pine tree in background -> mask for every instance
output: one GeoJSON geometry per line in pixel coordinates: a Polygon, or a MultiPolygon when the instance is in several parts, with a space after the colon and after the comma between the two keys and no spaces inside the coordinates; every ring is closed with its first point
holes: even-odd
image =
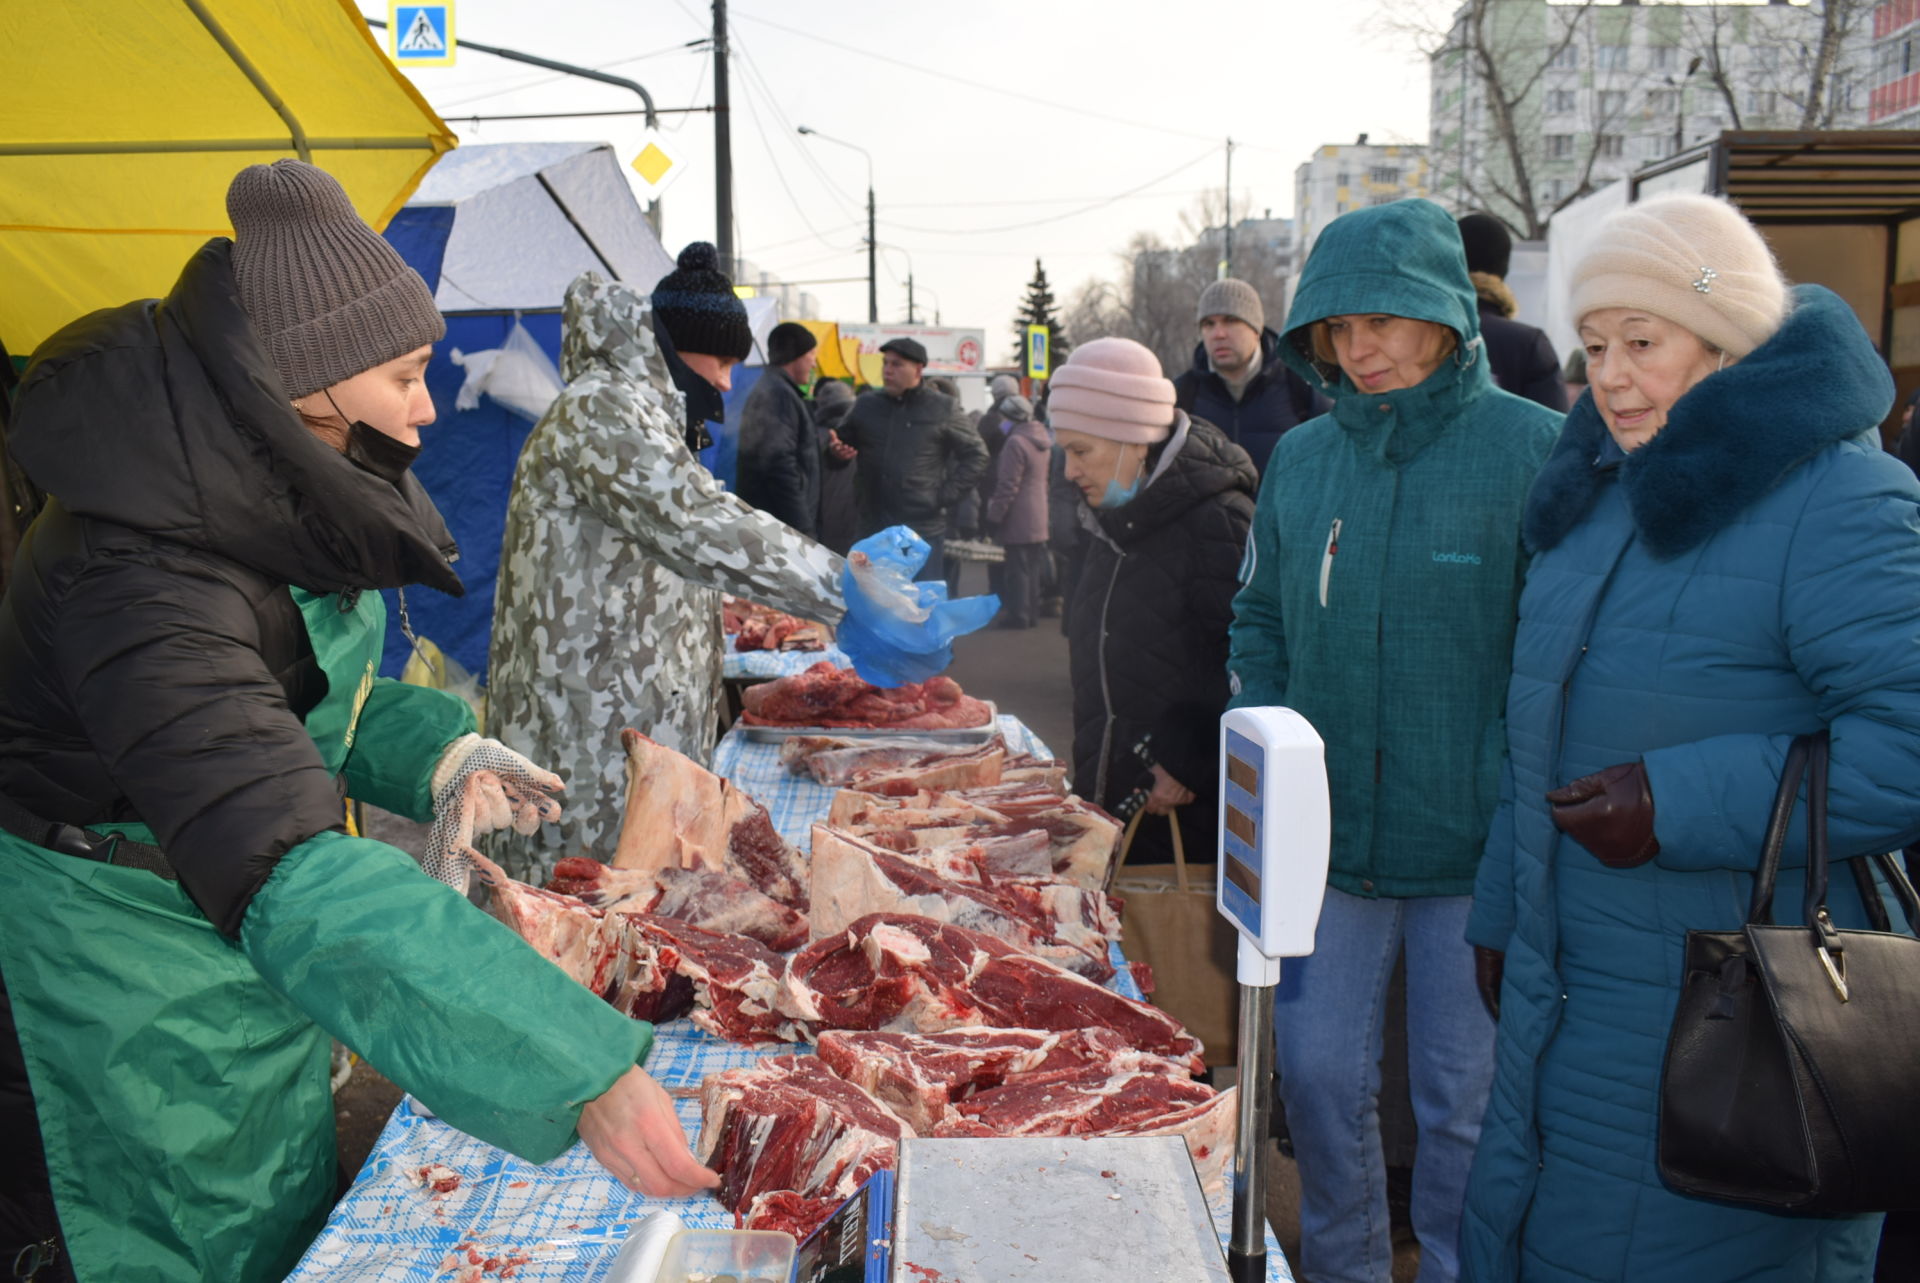
{"type": "Polygon", "coordinates": [[[1058,369],[1070,350],[1056,311],[1056,302],[1041,261],[1036,257],[1034,275],[1026,288],[1026,294],[1015,322],[1015,349],[1020,364],[1024,367],[1028,325],[1046,325],[1049,333],[1049,369],[1058,369]]]}

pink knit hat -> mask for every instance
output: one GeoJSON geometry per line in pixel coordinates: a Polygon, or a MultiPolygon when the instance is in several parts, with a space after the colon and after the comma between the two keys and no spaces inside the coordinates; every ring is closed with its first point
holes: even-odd
{"type": "Polygon", "coordinates": [[[1157,357],[1143,345],[1125,338],[1107,337],[1076,346],[1051,379],[1047,405],[1050,425],[1128,444],[1152,444],[1168,438],[1176,415],[1174,384],[1163,376],[1157,357]]]}

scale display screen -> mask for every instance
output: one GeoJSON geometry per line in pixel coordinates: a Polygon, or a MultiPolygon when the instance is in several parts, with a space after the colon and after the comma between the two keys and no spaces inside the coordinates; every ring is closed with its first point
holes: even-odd
{"type": "Polygon", "coordinates": [[[1263,746],[1248,737],[1230,729],[1226,733],[1221,817],[1222,873],[1218,903],[1222,912],[1257,937],[1260,933],[1263,912],[1262,893],[1262,831],[1266,820],[1262,787],[1266,756],[1263,746]]]}

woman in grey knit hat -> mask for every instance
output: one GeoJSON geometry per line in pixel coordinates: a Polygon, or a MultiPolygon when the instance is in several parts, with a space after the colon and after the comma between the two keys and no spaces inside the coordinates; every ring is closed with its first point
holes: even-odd
{"type": "Polygon", "coordinates": [[[665,1092],[641,1070],[652,1029],[617,1012],[392,846],[344,832],[342,793],[412,817],[460,820],[470,834],[555,817],[556,777],[478,735],[460,699],[376,677],[386,610],[377,589],[420,584],[459,594],[448,532],[408,467],[433,412],[421,375],[443,325],[424,282],[359,217],[336,181],[311,165],[288,161],[244,169],[228,193],[235,238],[215,237],[191,258],[169,295],[81,317],[41,345],[22,381],[10,434],[17,461],[51,500],[26,534],[0,607],[0,890],[12,911],[0,947],[0,1256],[26,1278],[282,1279],[323,1221],[337,1191],[328,1067],[331,1033],[460,1129],[540,1163],[582,1138],[616,1177],[652,1194],[687,1194],[716,1180],[693,1159],[665,1092]]]}

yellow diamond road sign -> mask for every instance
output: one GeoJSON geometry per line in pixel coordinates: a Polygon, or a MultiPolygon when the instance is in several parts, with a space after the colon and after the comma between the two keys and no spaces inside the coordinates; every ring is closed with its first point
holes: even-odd
{"type": "Polygon", "coordinates": [[[687,166],[674,147],[656,132],[650,130],[643,139],[638,153],[631,162],[631,167],[640,177],[647,198],[658,197],[679,175],[687,166]]]}

